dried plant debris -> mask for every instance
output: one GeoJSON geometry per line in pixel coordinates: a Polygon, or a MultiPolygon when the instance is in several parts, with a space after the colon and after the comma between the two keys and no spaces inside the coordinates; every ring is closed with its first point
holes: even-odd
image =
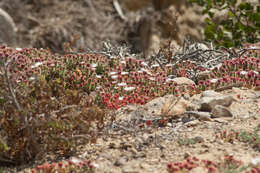
{"type": "MultiPolygon", "coordinates": [[[[236,58],[240,58],[243,56],[250,56],[253,50],[256,51],[260,50],[260,46],[252,46],[247,48],[233,49],[235,48],[227,49],[223,47],[219,49],[214,48],[212,45],[208,46],[208,45],[203,43],[193,42],[188,39],[186,39],[182,47],[176,49],[170,47],[169,43],[167,47],[168,48],[160,49],[159,53],[154,55],[147,61],[150,66],[157,65],[162,68],[165,66],[170,66],[174,69],[178,67],[180,64],[187,63],[195,64],[199,68],[188,69],[188,78],[198,82],[198,75],[202,72],[208,70],[212,70],[216,68],[219,69],[224,61],[231,60],[236,58]]],[[[172,76],[173,78],[178,76],[172,76]]]]}

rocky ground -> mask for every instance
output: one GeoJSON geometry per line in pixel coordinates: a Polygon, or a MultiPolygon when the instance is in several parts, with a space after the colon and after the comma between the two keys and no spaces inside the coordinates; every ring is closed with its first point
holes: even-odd
{"type": "MultiPolygon", "coordinates": [[[[217,113],[217,118],[212,118],[212,111],[207,118],[201,112],[201,116],[194,117],[193,115],[180,117],[167,123],[166,127],[158,127],[158,123],[150,126],[146,123],[143,128],[139,128],[130,123],[127,126],[125,122],[132,122],[134,113],[140,112],[140,107],[130,106],[123,108],[117,116],[113,130],[108,131],[108,133],[98,140],[96,144],[90,145],[84,147],[85,152],[83,155],[93,160],[98,171],[96,172],[122,172],[126,173],[141,172],[167,172],[167,163],[175,161],[181,161],[190,156],[194,156],[200,159],[207,159],[216,162],[220,160],[226,155],[233,155],[236,159],[240,160],[246,165],[252,163],[253,160],[260,157],[259,151],[260,147],[254,148],[252,144],[239,141],[235,139],[230,141],[225,138],[220,138],[219,134],[226,130],[227,134],[231,131],[245,131],[252,132],[259,125],[260,95],[259,91],[233,87],[234,88],[217,93],[212,92],[209,95],[213,94],[211,99],[226,98],[215,105],[229,105],[228,96],[232,97],[232,104],[227,108],[231,114],[227,113],[217,113]]],[[[152,105],[148,103],[144,108],[142,113],[147,115],[144,119],[156,119],[156,116],[148,112],[160,110],[161,104],[166,98],[159,98],[154,100],[152,105]]],[[[202,100],[201,95],[196,95],[187,99],[188,107],[191,102],[196,103],[202,100]]],[[[196,172],[201,171],[198,167],[191,172],[196,172]]],[[[214,101],[210,101],[206,104],[213,104],[214,101]]],[[[205,91],[203,95],[208,95],[205,91]]]]}
{"type": "MultiPolygon", "coordinates": [[[[258,129],[260,122],[260,88],[244,88],[239,85],[234,85],[215,91],[207,91],[201,94],[178,96],[180,97],[168,96],[157,98],[142,106],[130,105],[113,112],[115,120],[112,124],[108,124],[104,132],[100,135],[95,144],[80,146],[78,155],[70,159],[90,159],[97,172],[116,173],[138,173],[169,172],[169,163],[176,162],[182,162],[191,157],[195,157],[201,160],[210,160],[214,162],[221,162],[225,156],[232,156],[236,159],[242,161],[244,166],[250,166],[259,165],[260,157],[260,133],[258,129]]],[[[84,1],[78,3],[70,1],[55,0],[33,1],[22,1],[18,3],[9,3],[9,0],[4,0],[0,5],[11,16],[18,29],[15,46],[26,47],[48,47],[57,52],[61,52],[65,49],[63,43],[77,41],[73,47],[78,49],[82,48],[101,49],[104,40],[108,38],[119,44],[125,41],[134,45],[140,45],[137,52],[146,51],[141,49],[153,49],[153,42],[158,50],[160,40],[164,35],[170,36],[168,31],[174,28],[169,22],[166,27],[155,25],[163,21],[162,17],[168,16],[170,20],[174,18],[177,11],[181,15],[179,19],[180,24],[176,30],[178,38],[175,38],[179,43],[183,41],[188,32],[196,39],[200,39],[199,34],[202,26],[198,24],[198,11],[188,7],[182,3],[175,5],[174,9],[170,8],[161,12],[158,20],[147,24],[140,19],[149,16],[150,9],[138,12],[139,7],[127,7],[127,2],[121,5],[128,20],[123,19],[115,8],[112,1],[94,1],[94,7],[84,1]],[[155,26],[155,31],[149,31],[149,35],[144,34],[136,28],[141,27],[146,32],[147,27],[155,26]],[[75,31],[81,31],[79,37],[75,31]],[[195,18],[190,18],[192,13],[195,18]],[[19,8],[22,4],[24,8],[19,8]]],[[[17,168],[8,169],[4,168],[0,170],[4,172],[31,172],[30,168],[36,166],[37,161],[34,165],[27,165],[17,168]]],[[[190,172],[208,172],[205,166],[200,165],[190,171],[190,172]]],[[[51,156],[47,155],[41,163],[52,160],[51,156]]],[[[190,81],[179,81],[184,85],[190,81]]],[[[218,172],[226,172],[231,170],[222,170],[218,172]]],[[[157,15],[153,8],[152,13],[157,15]]],[[[189,172],[184,169],[180,172],[189,172]]],[[[19,0],[11,0],[15,2],[19,0]]]]}
{"type": "MultiPolygon", "coordinates": [[[[180,95],[167,95],[163,97],[158,97],[141,106],[139,105],[128,105],[110,113],[115,120],[106,125],[104,131],[98,135],[96,143],[79,146],[78,153],[67,158],[61,158],[57,160],[56,156],[46,154],[42,159],[37,160],[31,165],[24,165],[21,167],[2,169],[3,172],[29,172],[38,165],[45,163],[51,163],[55,160],[59,162],[65,159],[78,160],[86,159],[91,161],[97,172],[111,173],[172,172],[176,172],[177,165],[179,172],[213,172],[208,169],[218,170],[214,172],[246,172],[245,169],[249,170],[253,167],[259,167],[260,157],[260,120],[259,116],[260,98],[260,90],[259,85],[252,86],[237,82],[235,83],[225,84],[221,82],[224,86],[214,90],[208,90],[196,95],[196,92],[184,92],[180,95]],[[184,169],[185,162],[192,157],[196,160],[200,160],[203,164],[193,164],[194,168],[189,171],[184,169]],[[228,158],[237,159],[232,161],[240,165],[237,167],[233,165],[228,167],[223,159],[228,158]],[[210,168],[205,166],[205,162],[215,164],[210,168]]],[[[195,83],[190,79],[183,77],[177,77],[168,80],[175,82],[177,87],[186,88],[182,86],[190,86],[195,83]]],[[[254,67],[258,71],[239,71],[240,75],[251,75],[259,73],[259,64],[256,63],[254,67]]],[[[210,75],[211,71],[205,71],[199,75],[206,74],[210,75]]],[[[253,46],[255,47],[259,46],[259,43],[253,46]]],[[[204,63],[197,60],[197,63],[204,63]]],[[[213,79],[209,80],[214,83],[213,79]]]]}
{"type": "MultiPolygon", "coordinates": [[[[233,87],[230,89],[226,89],[220,92],[208,91],[190,97],[188,95],[178,98],[171,96],[167,96],[155,99],[143,106],[131,105],[122,108],[115,112],[115,121],[105,131],[100,137],[95,144],[84,145],[79,148],[78,156],[70,158],[76,160],[86,158],[92,161],[93,166],[96,168],[96,172],[109,173],[141,173],[168,172],[167,165],[173,162],[183,162],[185,159],[195,157],[201,160],[209,160],[216,163],[223,161],[224,157],[232,156],[237,160],[242,161],[242,165],[252,167],[259,164],[260,153],[259,137],[260,133],[257,130],[255,145],[250,139],[254,130],[259,129],[260,121],[260,91],[257,89],[249,89],[238,87],[233,87]]],[[[182,171],[185,172],[208,172],[208,169],[200,165],[190,171],[182,171]]],[[[246,172],[238,169],[224,168],[218,172],[246,172]]],[[[28,168],[17,172],[30,172],[28,168]]],[[[46,157],[46,162],[51,158],[46,157]]]]}

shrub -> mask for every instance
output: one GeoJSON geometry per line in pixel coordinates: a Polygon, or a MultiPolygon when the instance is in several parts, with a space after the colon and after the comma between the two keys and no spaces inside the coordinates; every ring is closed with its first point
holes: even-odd
{"type": "Polygon", "coordinates": [[[205,20],[206,25],[204,29],[204,34],[206,39],[214,42],[217,46],[232,47],[236,47],[240,46],[244,43],[255,43],[260,41],[260,6],[259,4],[255,6],[252,2],[237,2],[237,0],[189,0],[189,1],[197,4],[203,7],[203,13],[209,15],[205,20]],[[215,14],[216,14],[226,11],[228,16],[227,18],[221,18],[219,24],[214,23],[215,14]]]}
{"type": "MultiPolygon", "coordinates": [[[[46,50],[42,51],[34,49],[25,49],[20,52],[16,52],[12,49],[1,46],[0,53],[0,140],[0,164],[9,165],[14,165],[26,163],[31,161],[39,156],[46,154],[54,153],[65,158],[71,156],[75,151],[77,145],[81,143],[94,142],[97,136],[97,132],[103,128],[104,119],[106,114],[105,109],[101,109],[97,106],[86,104],[86,98],[83,99],[83,91],[75,89],[75,85],[68,85],[64,75],[64,71],[59,71],[59,62],[55,61],[55,57],[46,50]]],[[[74,60],[67,63],[73,66],[74,60]]]]}

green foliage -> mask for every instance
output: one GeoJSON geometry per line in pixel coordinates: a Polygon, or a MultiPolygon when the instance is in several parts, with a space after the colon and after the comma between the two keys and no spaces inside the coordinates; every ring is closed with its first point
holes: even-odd
{"type": "Polygon", "coordinates": [[[208,15],[205,21],[206,25],[204,29],[204,33],[206,40],[211,41],[218,46],[231,47],[238,47],[245,43],[255,43],[260,41],[260,0],[258,5],[254,6],[251,2],[242,2],[238,3],[237,0],[188,0],[192,3],[196,3],[203,7],[203,13],[208,15]],[[220,13],[226,11],[228,16],[220,19],[219,23],[215,23],[215,14],[220,13]]]}

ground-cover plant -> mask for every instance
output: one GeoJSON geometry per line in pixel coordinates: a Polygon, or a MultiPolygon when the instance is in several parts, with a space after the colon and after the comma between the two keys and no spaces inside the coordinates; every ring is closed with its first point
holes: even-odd
{"type": "MultiPolygon", "coordinates": [[[[155,63],[149,66],[145,61],[129,57],[123,58],[108,58],[102,55],[88,54],[71,54],[63,56],[54,55],[45,50],[25,49],[19,52],[21,55],[13,66],[14,77],[18,82],[22,81],[26,83],[31,84],[36,74],[42,74],[48,83],[51,80],[60,84],[61,89],[68,90],[75,93],[75,90],[88,94],[92,92],[96,92],[94,102],[101,105],[103,104],[107,107],[113,109],[117,109],[128,104],[144,104],[153,98],[163,96],[167,94],[175,94],[177,97],[186,92],[193,94],[209,89],[215,89],[224,85],[242,82],[249,87],[259,86],[259,57],[243,57],[223,62],[222,67],[214,69],[212,74],[205,79],[199,82],[199,85],[194,86],[178,87],[172,80],[171,76],[184,77],[188,77],[187,72],[190,70],[199,69],[199,72],[205,70],[188,61],[180,63],[173,67],[173,63],[166,64],[162,69],[160,65],[155,63]]],[[[56,94],[57,87],[53,87],[53,93],[56,94]]]]}
{"type": "Polygon", "coordinates": [[[259,3],[251,1],[249,2],[244,1],[240,2],[236,0],[223,0],[219,1],[213,0],[188,0],[194,3],[194,2],[203,7],[203,13],[209,16],[205,19],[206,25],[204,29],[204,34],[206,39],[214,42],[216,46],[235,47],[242,46],[243,43],[256,43],[260,41],[260,7],[259,3]],[[223,14],[219,19],[216,24],[215,16],[216,18],[216,14],[220,14],[226,13],[227,17],[226,18],[223,14]]]}
{"type": "Polygon", "coordinates": [[[88,160],[83,160],[83,161],[76,159],[70,159],[72,160],[57,162],[59,163],[47,163],[40,165],[37,166],[33,169],[31,169],[31,173],[57,173],[55,172],[64,173],[72,173],[70,172],[77,173],[94,173],[95,171],[95,169],[91,162],[88,160]]]}
{"type": "Polygon", "coordinates": [[[37,146],[41,146],[46,151],[57,151],[61,154],[69,156],[78,141],[86,141],[94,140],[98,131],[103,129],[106,112],[104,108],[117,109],[128,104],[145,104],[151,99],[169,94],[173,94],[179,96],[187,92],[192,95],[208,89],[216,89],[223,86],[239,82],[242,82],[244,86],[249,87],[259,86],[259,57],[247,57],[245,56],[223,62],[222,66],[213,70],[211,74],[205,79],[199,81],[198,85],[184,86],[179,86],[173,82],[171,76],[184,77],[188,77],[187,70],[200,69],[197,65],[188,61],[173,66],[170,62],[163,67],[155,62],[149,65],[143,60],[130,57],[121,58],[117,57],[112,57],[108,58],[100,54],[70,54],[61,56],[44,49],[27,49],[17,50],[3,46],[0,49],[0,60],[1,64],[0,79],[0,107],[1,135],[0,146],[2,159],[11,162],[19,162],[23,160],[28,161],[39,155],[37,146]]]}
{"type": "Polygon", "coordinates": [[[224,130],[216,134],[216,139],[220,139],[224,141],[225,142],[234,143],[235,141],[247,143],[254,149],[259,152],[260,152],[260,137],[259,133],[260,129],[260,125],[259,125],[252,131],[254,132],[249,132],[244,130],[236,131],[233,130],[229,131],[224,130]]]}
{"type": "Polygon", "coordinates": [[[178,162],[169,163],[167,166],[167,171],[170,173],[185,173],[189,172],[195,168],[200,167],[206,172],[216,173],[225,172],[240,173],[245,172],[249,173],[254,172],[256,173],[260,171],[259,167],[259,163],[258,165],[250,165],[252,164],[247,165],[243,165],[242,161],[235,159],[234,156],[228,155],[226,155],[222,160],[222,158],[218,160],[213,161],[209,160],[202,160],[195,157],[190,157],[186,158],[186,160],[178,162]]]}
{"type": "Polygon", "coordinates": [[[81,91],[76,90],[76,88],[66,87],[65,79],[61,71],[53,71],[53,68],[59,68],[60,63],[46,50],[24,49],[18,52],[9,48],[1,47],[0,56],[0,98],[1,102],[0,109],[0,161],[1,165],[15,165],[29,162],[44,155],[53,153],[65,157],[70,157],[76,150],[77,145],[81,143],[93,142],[96,138],[97,133],[104,127],[105,109],[101,109],[95,105],[89,106],[84,106],[86,101],[82,95],[81,91]]]}

